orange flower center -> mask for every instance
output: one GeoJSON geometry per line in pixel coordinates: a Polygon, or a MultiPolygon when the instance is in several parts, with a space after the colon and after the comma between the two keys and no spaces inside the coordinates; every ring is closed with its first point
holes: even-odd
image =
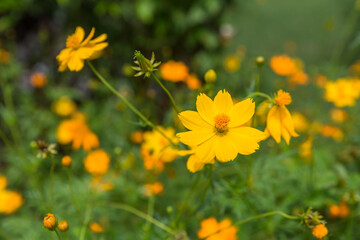
{"type": "Polygon", "coordinates": [[[292,101],[290,94],[280,89],[277,94],[277,95],[275,99],[276,103],[281,106],[282,105],[289,105],[292,101]]]}
{"type": "Polygon", "coordinates": [[[66,43],[66,47],[69,48],[78,48],[80,46],[80,42],[81,44],[79,37],[74,34],[72,35],[71,35],[67,38],[66,43]]]}
{"type": "Polygon", "coordinates": [[[230,121],[230,117],[228,115],[224,114],[217,114],[219,115],[215,116],[214,122],[215,120],[215,128],[216,128],[218,132],[222,133],[223,132],[228,129],[228,124],[230,121]]]}

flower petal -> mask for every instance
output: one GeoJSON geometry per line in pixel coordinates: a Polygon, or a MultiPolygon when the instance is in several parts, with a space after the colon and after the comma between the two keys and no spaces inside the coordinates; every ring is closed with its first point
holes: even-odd
{"type": "Polygon", "coordinates": [[[242,154],[243,155],[248,155],[254,153],[259,147],[259,145],[257,139],[249,135],[247,135],[247,130],[242,131],[241,128],[235,128],[238,130],[234,132],[232,128],[227,134],[227,137],[230,138],[237,148],[238,153],[242,154]]]}
{"type": "Polygon", "coordinates": [[[87,44],[88,44],[88,43],[94,35],[95,31],[95,28],[92,28],[88,36],[81,44],[81,46],[83,46],[87,44]]]}
{"type": "Polygon", "coordinates": [[[267,119],[267,128],[270,134],[275,140],[278,143],[280,143],[281,139],[281,117],[280,110],[278,106],[275,106],[269,111],[267,119]]]}
{"type": "Polygon", "coordinates": [[[79,43],[80,42],[84,39],[85,33],[84,29],[82,27],[78,26],[79,27],[76,27],[75,33],[76,37],[79,39],[79,43]]]}
{"type": "Polygon", "coordinates": [[[214,104],[217,110],[217,113],[220,114],[228,114],[231,110],[233,106],[233,102],[230,94],[225,90],[220,90],[217,94],[214,99],[214,104]]]}
{"type": "Polygon", "coordinates": [[[107,34],[102,34],[89,42],[92,44],[99,43],[105,41],[107,38],[107,34]]]}
{"type": "Polygon", "coordinates": [[[215,150],[215,154],[218,161],[223,162],[227,162],[235,159],[238,153],[238,150],[236,144],[230,136],[229,138],[227,133],[226,135],[222,136],[216,136],[215,150]]]}
{"type": "Polygon", "coordinates": [[[290,134],[291,136],[295,137],[300,136],[295,132],[292,118],[290,112],[288,110],[285,106],[281,106],[281,123],[283,127],[285,127],[290,134]]]}
{"type": "Polygon", "coordinates": [[[234,128],[228,131],[230,131],[234,133],[246,136],[253,139],[257,142],[261,141],[267,138],[268,136],[267,134],[262,131],[259,130],[255,128],[249,127],[237,127],[239,128],[234,128]]]}
{"type": "Polygon", "coordinates": [[[196,131],[191,131],[179,133],[175,136],[179,137],[181,142],[187,145],[192,146],[196,146],[203,143],[204,142],[216,134],[215,133],[213,130],[194,130],[196,131]]]}
{"type": "Polygon", "coordinates": [[[90,58],[90,57],[94,52],[95,51],[91,48],[86,47],[82,47],[76,50],[76,54],[82,59],[86,59],[90,58]]]}
{"type": "Polygon", "coordinates": [[[187,163],[187,167],[189,171],[193,173],[199,171],[204,167],[205,163],[197,158],[195,155],[192,155],[188,158],[187,163]]]}
{"type": "Polygon", "coordinates": [[[211,129],[213,128],[211,125],[202,118],[201,117],[199,113],[195,111],[182,111],[178,116],[180,120],[185,127],[190,130],[211,129]]]}
{"type": "Polygon", "coordinates": [[[100,51],[107,47],[108,45],[108,43],[106,42],[102,42],[104,43],[99,43],[93,46],[92,49],[94,49],[96,51],[100,51]]]}
{"type": "Polygon", "coordinates": [[[216,137],[214,136],[204,142],[195,149],[195,154],[197,158],[205,163],[213,163],[215,156],[214,145],[215,147],[216,137]]]}
{"type": "Polygon", "coordinates": [[[233,127],[237,127],[244,124],[250,120],[254,114],[255,110],[255,104],[252,99],[249,98],[235,104],[229,114],[229,116],[231,120],[229,123],[229,127],[231,128],[233,127]]]}
{"type": "Polygon", "coordinates": [[[198,112],[202,118],[210,124],[214,126],[214,119],[217,113],[215,106],[213,102],[207,95],[200,93],[200,94],[197,98],[196,104],[198,112]]]}
{"type": "Polygon", "coordinates": [[[79,71],[83,68],[84,64],[84,62],[75,52],[70,58],[68,63],[68,67],[70,71],[79,71]]]}

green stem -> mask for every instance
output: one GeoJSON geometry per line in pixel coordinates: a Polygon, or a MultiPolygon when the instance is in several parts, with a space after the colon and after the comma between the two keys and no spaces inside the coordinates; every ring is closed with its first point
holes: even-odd
{"type": "Polygon", "coordinates": [[[60,234],[59,234],[57,229],[55,227],[55,230],[54,230],[59,240],[62,240],[60,234]]]}
{"type": "Polygon", "coordinates": [[[53,208],[53,191],[54,175],[55,165],[55,161],[52,155],[50,154],[49,154],[52,164],[50,170],[50,181],[49,186],[50,202],[50,212],[52,212],[53,208]]]}
{"type": "Polygon", "coordinates": [[[175,231],[170,228],[164,224],[157,220],[151,216],[147,214],[142,212],[131,206],[125,204],[117,203],[110,203],[105,205],[109,206],[123,210],[131,213],[139,217],[144,219],[149,222],[150,222],[161,229],[172,235],[176,235],[175,231]]]}
{"type": "Polygon", "coordinates": [[[20,143],[20,134],[16,126],[17,122],[16,119],[16,115],[13,101],[12,96],[12,90],[10,85],[5,85],[3,86],[4,102],[5,106],[11,114],[14,119],[14,122],[13,122],[9,125],[11,133],[15,142],[18,143],[20,143]]]}
{"type": "Polygon", "coordinates": [[[255,88],[256,92],[259,92],[260,88],[261,75],[262,67],[261,65],[259,68],[258,66],[258,72],[256,80],[256,84],[255,88]]]}
{"type": "Polygon", "coordinates": [[[68,240],[67,232],[64,232],[65,240],[68,240]]]}
{"type": "Polygon", "coordinates": [[[279,211],[272,211],[270,212],[269,212],[261,214],[245,219],[239,221],[235,223],[234,222],[234,226],[239,225],[241,225],[248,222],[259,219],[266,217],[268,217],[274,215],[279,215],[285,218],[292,220],[299,220],[300,218],[300,216],[295,216],[289,215],[283,212],[279,211]]]}
{"type": "Polygon", "coordinates": [[[84,221],[82,219],[82,216],[78,206],[75,199],[73,192],[72,185],[71,176],[69,168],[66,168],[66,169],[68,180],[69,189],[72,202],[73,203],[75,208],[80,221],[80,222],[84,221]]]}
{"type": "Polygon", "coordinates": [[[175,146],[176,144],[165,134],[149,120],[136,108],[128,101],[127,101],[125,97],[124,97],[109,84],[105,79],[94,67],[90,61],[87,61],[88,64],[94,73],[105,86],[111,91],[127,105],[127,106],[149,126],[160,133],[163,136],[173,145],[175,146]]]}
{"type": "Polygon", "coordinates": [[[86,210],[85,217],[81,230],[80,235],[80,240],[84,240],[85,238],[86,231],[88,223],[90,220],[91,212],[92,208],[90,206],[90,204],[89,204],[86,210]]]}
{"type": "Polygon", "coordinates": [[[176,104],[174,99],[171,94],[168,90],[156,76],[152,71],[151,74],[152,76],[156,81],[166,93],[171,101],[172,104],[175,111],[179,114],[181,112],[180,110],[176,104]]]}
{"type": "Polygon", "coordinates": [[[251,98],[255,96],[260,96],[266,98],[272,102],[274,102],[274,100],[267,94],[260,92],[254,92],[250,94],[245,98],[251,98]]]}
{"type": "MultiPolygon", "coordinates": [[[[148,207],[148,215],[151,217],[153,217],[154,211],[155,198],[154,196],[150,196],[149,198],[148,207]]],[[[147,221],[144,228],[145,232],[145,236],[144,239],[149,239],[149,235],[151,227],[151,222],[149,221],[147,221]]]]}
{"type": "Polygon", "coordinates": [[[191,214],[192,215],[196,213],[200,208],[205,200],[206,195],[208,190],[211,185],[213,172],[212,166],[209,166],[210,168],[209,180],[207,185],[206,185],[205,189],[202,194],[201,196],[199,205],[195,208],[191,214]]]}

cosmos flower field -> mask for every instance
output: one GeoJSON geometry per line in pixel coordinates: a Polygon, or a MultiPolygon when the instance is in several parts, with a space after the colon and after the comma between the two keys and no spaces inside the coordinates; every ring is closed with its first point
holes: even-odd
{"type": "Polygon", "coordinates": [[[39,4],[34,0],[4,0],[0,4],[0,120],[0,240],[42,239],[69,240],[141,239],[192,240],[255,240],[360,239],[358,228],[360,221],[360,110],[359,106],[360,90],[360,0],[329,1],[231,0],[168,1],[164,0],[86,1],[81,2],[61,0],[39,4]]]}

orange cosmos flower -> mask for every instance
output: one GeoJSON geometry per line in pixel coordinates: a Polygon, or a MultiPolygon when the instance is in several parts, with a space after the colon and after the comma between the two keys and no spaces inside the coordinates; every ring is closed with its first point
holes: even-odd
{"type": "Polygon", "coordinates": [[[321,239],[325,237],[328,233],[328,229],[326,228],[325,224],[319,224],[315,226],[312,230],[312,232],[313,236],[319,239],[321,239]]]}
{"type": "Polygon", "coordinates": [[[277,74],[281,76],[288,76],[296,72],[297,70],[297,68],[295,60],[291,58],[286,55],[282,55],[278,56],[273,56],[270,60],[270,65],[273,71],[277,74]]]}
{"type": "Polygon", "coordinates": [[[110,163],[110,155],[100,148],[89,153],[84,160],[84,162],[85,170],[91,174],[95,176],[100,176],[105,174],[108,170],[110,163]]]}
{"type": "Polygon", "coordinates": [[[307,74],[300,70],[296,71],[294,73],[290,75],[288,79],[290,83],[292,83],[300,85],[305,85],[309,82],[309,78],[307,74]]]}
{"type": "Polygon", "coordinates": [[[200,88],[202,84],[200,80],[199,80],[195,74],[190,74],[185,80],[185,82],[190,89],[195,90],[200,88]]]}
{"type": "Polygon", "coordinates": [[[258,143],[267,136],[264,133],[254,128],[243,126],[250,120],[254,114],[255,108],[255,104],[251,99],[247,99],[238,103],[234,104],[230,94],[225,91],[219,91],[213,102],[209,97],[204,94],[200,94],[197,98],[196,104],[198,112],[194,111],[184,111],[179,114],[179,118],[185,127],[191,131],[176,134],[181,142],[195,148],[195,153],[196,157],[205,163],[212,163],[215,157],[222,162],[226,162],[235,159],[238,154],[248,155],[254,153],[259,147],[258,143]]]}
{"type": "Polygon", "coordinates": [[[209,217],[211,218],[205,219],[201,222],[201,228],[197,233],[198,238],[206,240],[237,240],[237,227],[231,225],[232,223],[230,219],[225,219],[220,222],[216,222],[218,221],[213,217],[209,217]]]}
{"type": "Polygon", "coordinates": [[[164,188],[163,184],[160,182],[156,182],[152,184],[145,184],[144,187],[146,196],[149,196],[158,195],[162,193],[164,188]]]}
{"type": "Polygon", "coordinates": [[[296,137],[299,135],[295,131],[293,121],[291,115],[286,106],[290,104],[292,100],[290,94],[281,90],[279,90],[275,99],[275,104],[269,112],[267,119],[267,123],[266,132],[273,137],[276,142],[280,143],[282,136],[288,145],[289,144],[291,137],[296,137]]]}
{"type": "Polygon", "coordinates": [[[83,68],[84,64],[84,60],[91,59],[98,57],[103,49],[107,47],[109,43],[104,42],[107,38],[107,34],[102,34],[98,37],[92,40],[96,29],[92,28],[90,33],[86,39],[85,36],[85,30],[81,27],[77,27],[74,34],[69,36],[66,41],[66,48],[61,51],[57,57],[56,57],[59,63],[59,68],[57,69],[61,72],[68,69],[71,71],[79,71],[83,68]]]}
{"type": "Polygon", "coordinates": [[[159,69],[161,73],[162,78],[165,80],[173,82],[185,81],[189,74],[189,70],[187,66],[182,62],[178,62],[171,60],[167,62],[160,65],[159,69]]]}
{"type": "Polygon", "coordinates": [[[89,225],[90,230],[94,233],[103,233],[105,231],[103,227],[103,225],[102,227],[99,223],[95,222],[91,222],[89,225]]]}
{"type": "Polygon", "coordinates": [[[33,73],[30,77],[30,82],[32,86],[36,88],[40,88],[44,87],[47,83],[47,77],[44,73],[38,72],[33,73]]]}

